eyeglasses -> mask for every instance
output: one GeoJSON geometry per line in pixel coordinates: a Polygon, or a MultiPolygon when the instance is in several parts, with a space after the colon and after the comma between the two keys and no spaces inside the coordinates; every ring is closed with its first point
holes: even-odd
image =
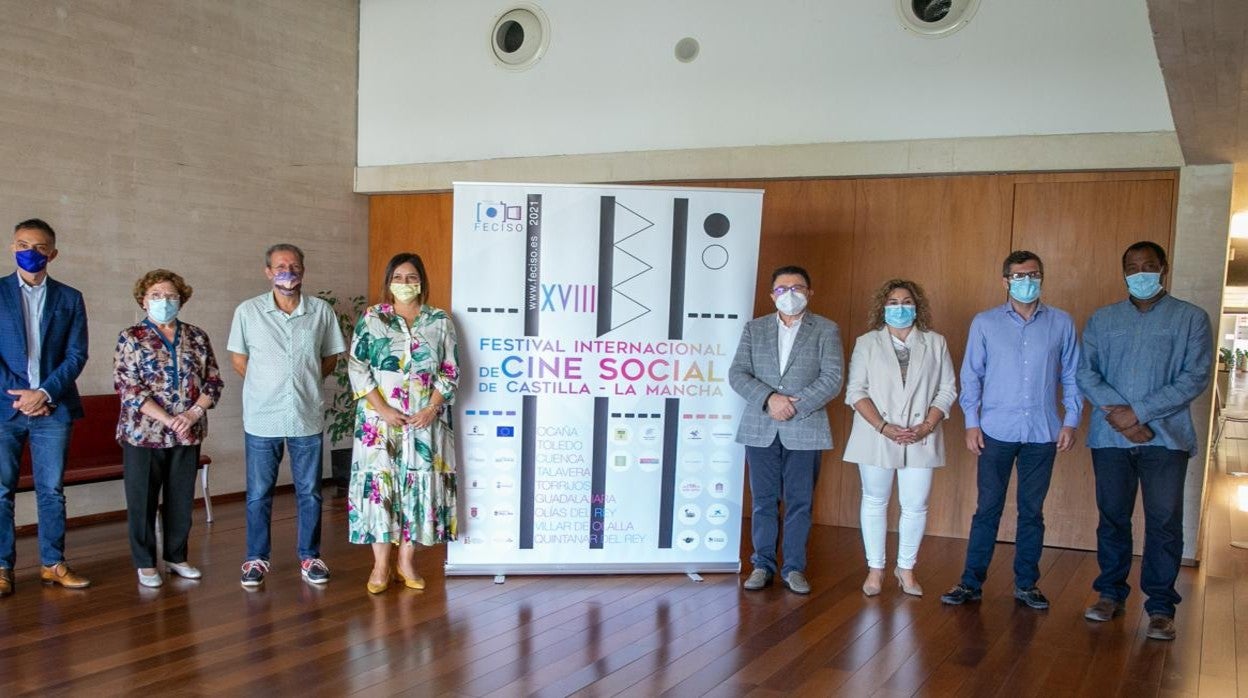
{"type": "Polygon", "coordinates": [[[809,290],[808,286],[801,284],[797,284],[789,286],[777,286],[772,289],[773,296],[780,296],[787,292],[792,291],[798,293],[805,293],[809,290]]]}
{"type": "Polygon", "coordinates": [[[1038,280],[1042,279],[1043,275],[1042,272],[1036,271],[1031,272],[1019,272],[1007,274],[1005,277],[1012,281],[1021,281],[1025,279],[1038,280]]]}
{"type": "Polygon", "coordinates": [[[149,300],[167,300],[180,301],[180,294],[166,294],[157,292],[157,293],[146,294],[145,298],[149,300]]]}

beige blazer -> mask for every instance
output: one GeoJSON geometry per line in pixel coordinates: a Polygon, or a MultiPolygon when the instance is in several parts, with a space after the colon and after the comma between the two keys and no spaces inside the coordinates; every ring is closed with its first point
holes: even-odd
{"type": "MultiPolygon", "coordinates": [[[[868,396],[887,422],[904,427],[915,426],[925,418],[930,407],[936,407],[948,418],[956,397],[955,373],[945,338],[937,333],[913,330],[906,341],[911,351],[906,381],[903,386],[899,364],[887,327],[866,333],[857,339],[850,361],[846,389],[846,403],[851,406],[868,396]]],[[[891,468],[936,468],[944,465],[943,429],[938,428],[926,438],[909,446],[902,446],[885,437],[855,411],[852,427],[843,458],[848,462],[891,468]]]]}

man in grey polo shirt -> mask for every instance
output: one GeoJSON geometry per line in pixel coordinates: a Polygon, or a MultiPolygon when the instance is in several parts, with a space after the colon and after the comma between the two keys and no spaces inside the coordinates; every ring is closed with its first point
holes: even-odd
{"type": "Polygon", "coordinates": [[[316,584],[327,583],[330,571],[320,558],[323,407],[321,385],[325,376],[332,372],[345,346],[333,309],[326,301],[300,293],[304,272],[304,255],[296,245],[278,244],[267,249],[265,272],[273,288],[237,306],[228,342],[233,367],[243,378],[243,418],[245,435],[247,556],[242,568],[241,584],[245,587],[261,586],[270,567],[272,498],[284,449],[289,447],[291,472],[297,499],[297,543],[303,580],[316,584]]]}

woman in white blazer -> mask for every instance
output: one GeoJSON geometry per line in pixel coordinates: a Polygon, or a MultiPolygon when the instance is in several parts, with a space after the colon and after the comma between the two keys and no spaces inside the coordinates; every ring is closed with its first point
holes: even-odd
{"type": "Polygon", "coordinates": [[[881,592],[886,558],[887,509],[895,472],[901,508],[897,562],[894,574],[903,592],[920,597],[923,592],[913,572],[926,521],[927,503],[934,469],[944,465],[944,447],[941,421],[947,419],[956,397],[955,374],[945,338],[931,330],[930,307],[921,286],[909,280],[893,279],[882,285],[874,294],[868,319],[871,330],[857,339],[849,366],[845,401],[855,412],[843,460],[858,464],[862,483],[861,528],[869,572],[862,591],[870,597],[881,592]]]}

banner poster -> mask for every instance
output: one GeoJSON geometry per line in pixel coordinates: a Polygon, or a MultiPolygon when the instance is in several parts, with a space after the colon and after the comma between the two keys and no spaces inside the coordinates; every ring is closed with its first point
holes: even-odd
{"type": "Polygon", "coordinates": [[[455,405],[460,503],[458,540],[448,546],[447,574],[514,574],[738,571],[745,450],[734,439],[743,403],[728,385],[728,372],[744,323],[752,316],[761,219],[762,191],[655,187],[458,183],[454,184],[452,309],[458,328],[461,377],[455,405]]]}

